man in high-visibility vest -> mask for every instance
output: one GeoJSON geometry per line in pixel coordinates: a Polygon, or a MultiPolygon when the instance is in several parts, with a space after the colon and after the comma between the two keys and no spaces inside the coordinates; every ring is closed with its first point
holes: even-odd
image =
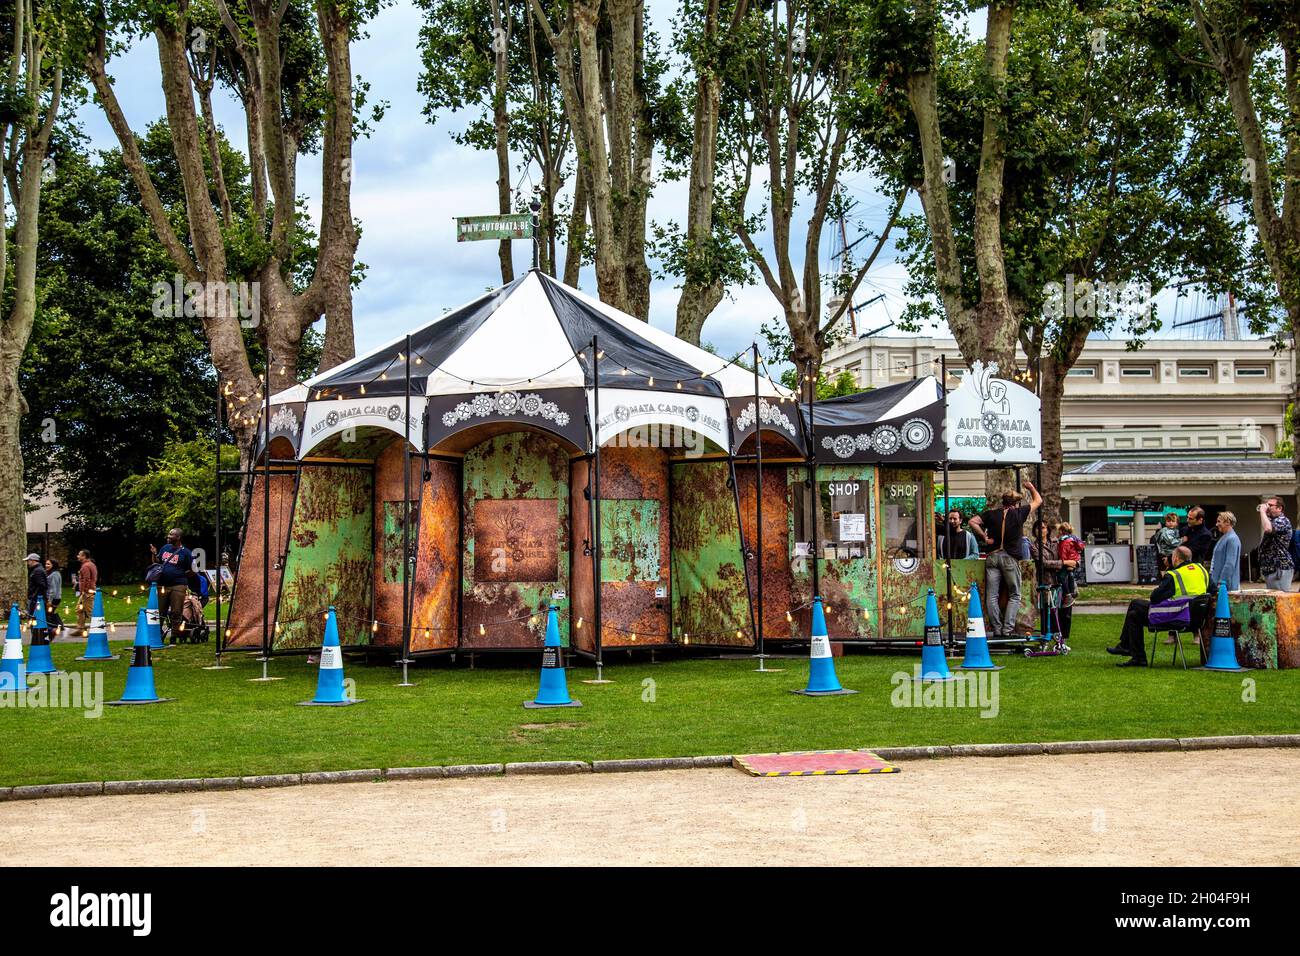
{"type": "MultiPolygon", "coordinates": [[[[1204,566],[1192,560],[1192,552],[1185,546],[1180,546],[1170,555],[1171,566],[1151,593],[1150,600],[1136,599],[1130,601],[1118,645],[1106,649],[1112,654],[1129,656],[1129,660],[1118,666],[1146,667],[1145,633],[1151,608],[1168,602],[1185,601],[1208,592],[1209,578],[1204,566]]],[[[1192,627],[1198,625],[1193,612],[1192,627]]]]}

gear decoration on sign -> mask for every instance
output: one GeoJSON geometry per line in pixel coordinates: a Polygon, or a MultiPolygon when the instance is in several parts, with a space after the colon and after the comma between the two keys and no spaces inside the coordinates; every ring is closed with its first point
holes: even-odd
{"type": "Polygon", "coordinates": [[[902,428],[902,437],[904,445],[911,451],[918,452],[930,446],[933,440],[933,429],[929,422],[920,418],[914,418],[905,422],[902,428]]]}
{"type": "Polygon", "coordinates": [[[504,391],[494,396],[486,393],[477,394],[471,401],[458,403],[455,408],[444,413],[441,420],[445,427],[453,427],[458,423],[474,417],[484,418],[494,414],[504,416],[522,415],[528,417],[538,417],[552,422],[561,428],[569,424],[570,418],[569,412],[562,411],[556,403],[545,400],[535,393],[522,394],[512,391],[504,391]]]}
{"type": "Polygon", "coordinates": [[[388,420],[394,422],[399,420],[402,414],[401,406],[394,404],[389,407],[387,414],[388,420]]]}
{"type": "Polygon", "coordinates": [[[871,443],[874,450],[881,455],[891,455],[898,451],[902,443],[902,436],[898,428],[890,425],[882,425],[874,430],[871,435],[871,443]]]}
{"type": "Polygon", "coordinates": [[[839,457],[845,459],[852,457],[857,447],[855,440],[852,436],[845,435],[833,436],[824,436],[821,443],[823,448],[831,450],[839,457]]]}
{"type": "Polygon", "coordinates": [[[1006,450],[1007,442],[1005,436],[1000,433],[995,433],[990,436],[989,443],[990,450],[995,454],[1001,454],[1006,450]]]}
{"type": "Polygon", "coordinates": [[[908,556],[906,557],[897,557],[892,560],[892,564],[895,570],[904,575],[910,575],[916,572],[919,566],[919,559],[914,556],[908,556]]]}
{"type": "Polygon", "coordinates": [[[999,421],[999,417],[997,413],[992,411],[984,411],[981,416],[981,427],[988,433],[993,434],[997,432],[999,421]]]}

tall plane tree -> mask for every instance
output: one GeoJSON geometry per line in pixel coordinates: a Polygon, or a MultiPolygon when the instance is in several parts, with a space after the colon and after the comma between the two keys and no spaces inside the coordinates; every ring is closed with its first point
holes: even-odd
{"type": "Polygon", "coordinates": [[[40,207],[43,181],[57,172],[48,164],[50,143],[63,99],[67,34],[63,23],[66,12],[59,3],[14,0],[0,27],[0,37],[6,56],[0,96],[0,209],[14,208],[12,276],[10,272],[10,248],[5,223],[0,223],[0,291],[12,290],[0,313],[0,595],[6,603],[22,599],[26,592],[23,559],[26,547],[21,421],[28,408],[19,387],[19,371],[32,331],[37,306],[36,287],[40,207]]]}
{"type": "MultiPolygon", "coordinates": [[[[154,230],[182,278],[201,290],[199,311],[215,365],[241,408],[262,395],[243,331],[251,326],[265,351],[267,376],[273,392],[293,383],[304,332],[324,316],[323,369],[353,355],[352,288],[358,232],[351,211],[354,136],[366,126],[355,117],[366,88],[354,85],[349,45],[382,0],[177,0],[94,4],[84,59],[97,99],[118,139],[122,156],[154,230]],[[185,200],[183,229],[170,218],[119,100],[108,68],[123,44],[148,35],[156,41],[167,118],[185,200]],[[214,81],[228,85],[243,105],[251,175],[248,205],[237,209],[211,160],[216,148],[210,97],[214,81]],[[310,225],[296,193],[298,158],[319,151],[322,168],[318,242],[310,256],[310,225]],[[252,282],[252,304],[241,293],[240,282],[252,282]]],[[[256,416],[236,411],[235,432],[247,447],[256,416]]]]}

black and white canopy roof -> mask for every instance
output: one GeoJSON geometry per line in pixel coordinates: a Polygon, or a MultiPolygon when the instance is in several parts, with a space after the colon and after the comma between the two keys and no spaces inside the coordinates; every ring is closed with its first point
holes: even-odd
{"type": "Polygon", "coordinates": [[[942,461],[946,452],[943,437],[944,404],[942,387],[933,375],[850,395],[815,402],[811,411],[801,406],[804,426],[808,431],[818,460],[828,463],[930,463],[942,461]]]}
{"type": "Polygon", "coordinates": [[[591,448],[590,422],[596,421],[601,444],[619,432],[643,426],[675,427],[699,432],[725,450],[733,448],[730,420],[736,402],[748,401],[751,420],[756,391],[762,398],[764,427],[774,418],[770,410],[784,404],[787,424],[795,419],[793,396],[767,378],[690,344],[533,270],[504,287],[488,292],[410,334],[402,337],[273,396],[271,431],[292,439],[300,457],[327,438],[349,427],[378,426],[406,435],[418,446],[433,448],[457,431],[493,420],[521,422],[555,432],[581,448],[591,448]],[[411,420],[404,426],[409,369],[411,420]],[[599,410],[595,408],[597,375],[599,379],[599,410]]]}

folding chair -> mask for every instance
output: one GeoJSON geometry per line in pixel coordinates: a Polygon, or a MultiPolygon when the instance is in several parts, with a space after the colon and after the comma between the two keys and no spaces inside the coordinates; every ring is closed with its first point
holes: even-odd
{"type": "Polygon", "coordinates": [[[1206,651],[1202,633],[1205,620],[1210,609],[1211,595],[1205,594],[1194,597],[1188,604],[1190,620],[1188,624],[1176,627],[1168,625],[1153,626],[1147,625],[1152,634],[1152,646],[1147,658],[1148,666],[1154,666],[1161,635],[1168,635],[1174,639],[1173,650],[1173,663],[1181,662],[1184,670],[1188,669],[1185,649],[1182,640],[1183,634],[1195,636],[1200,657],[1200,666],[1204,666],[1206,659],[1206,651]]]}

